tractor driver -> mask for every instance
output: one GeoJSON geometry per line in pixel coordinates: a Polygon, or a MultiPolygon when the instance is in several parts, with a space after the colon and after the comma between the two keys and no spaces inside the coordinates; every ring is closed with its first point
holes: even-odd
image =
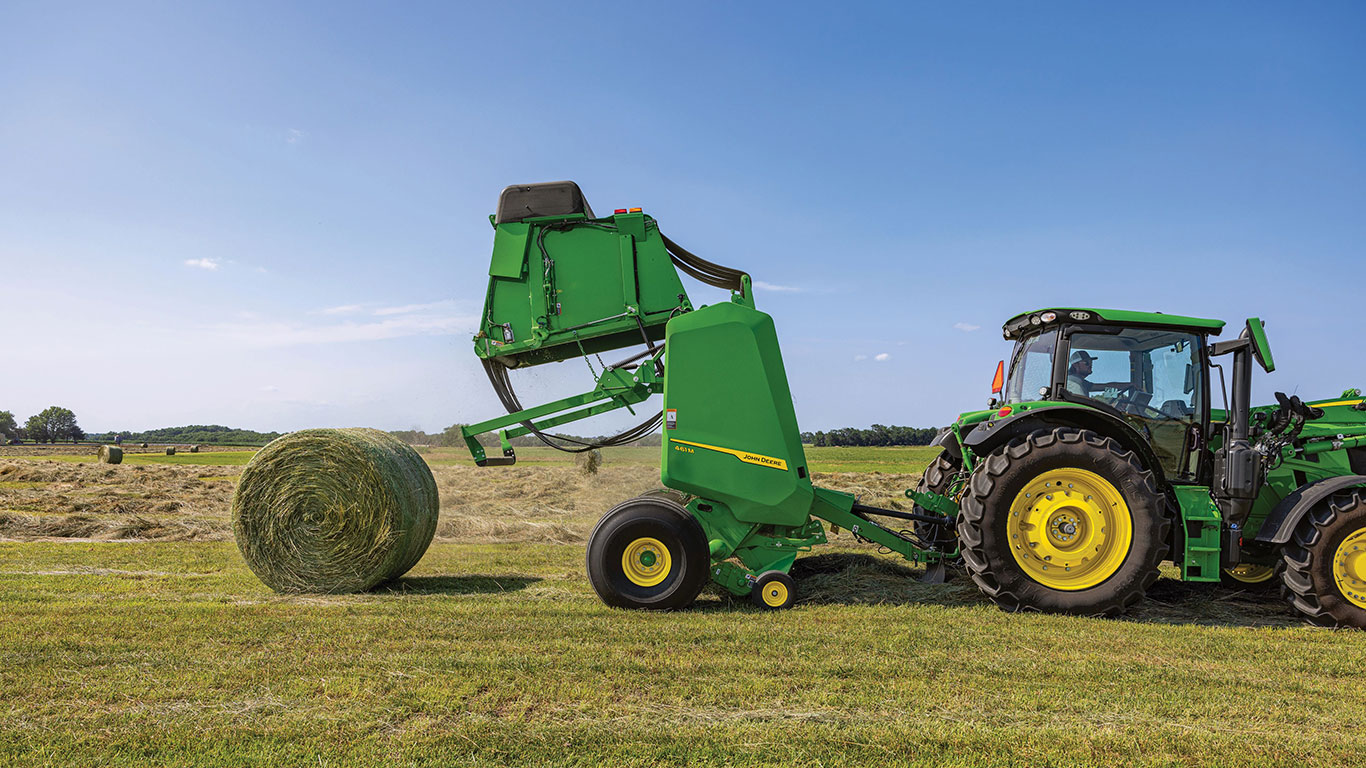
{"type": "Polygon", "coordinates": [[[1093,361],[1098,358],[1082,350],[1078,350],[1071,353],[1067,378],[1067,392],[1112,402],[1117,401],[1120,390],[1129,386],[1126,382],[1092,383],[1087,378],[1093,373],[1093,361]],[[1092,394],[1100,391],[1100,396],[1092,394]]]}

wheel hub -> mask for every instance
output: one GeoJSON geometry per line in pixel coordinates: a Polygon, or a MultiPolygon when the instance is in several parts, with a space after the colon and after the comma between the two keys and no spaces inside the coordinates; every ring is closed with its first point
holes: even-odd
{"type": "Polygon", "coordinates": [[[656,586],[667,578],[671,570],[671,556],[667,547],[656,538],[643,537],[634,540],[625,547],[622,556],[622,570],[627,579],[636,586],[647,587],[656,586]]]}
{"type": "Polygon", "coordinates": [[[1012,555],[1030,578],[1048,587],[1061,590],[1079,590],[1095,586],[1114,574],[1123,563],[1132,542],[1133,526],[1129,508],[1117,488],[1101,476],[1075,467],[1047,471],[1035,477],[1016,497],[1011,506],[1007,527],[1012,555]]]}
{"type": "Polygon", "coordinates": [[[1366,609],[1366,528],[1361,528],[1350,535],[1340,544],[1334,556],[1332,568],[1334,579],[1339,590],[1348,601],[1360,608],[1366,609]]]}

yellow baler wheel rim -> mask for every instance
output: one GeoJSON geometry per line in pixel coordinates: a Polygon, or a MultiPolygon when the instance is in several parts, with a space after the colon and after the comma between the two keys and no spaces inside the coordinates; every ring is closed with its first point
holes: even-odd
{"type": "Polygon", "coordinates": [[[653,587],[664,581],[670,574],[672,567],[672,558],[669,550],[660,540],[649,537],[641,537],[630,542],[623,551],[622,560],[622,568],[626,577],[631,583],[641,587],[653,587]]]}
{"type": "Polygon", "coordinates": [[[789,590],[787,585],[777,580],[773,580],[763,585],[761,596],[763,601],[767,606],[776,608],[784,605],[789,599],[789,590]]]}

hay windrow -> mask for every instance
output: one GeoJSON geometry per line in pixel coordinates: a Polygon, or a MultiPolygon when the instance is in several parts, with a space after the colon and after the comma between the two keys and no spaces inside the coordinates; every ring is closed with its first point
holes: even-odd
{"type": "Polygon", "coordinates": [[[267,585],[279,592],[313,592],[336,593],[364,591],[404,574],[423,556],[435,533],[439,507],[437,486],[430,470],[413,448],[382,432],[369,429],[318,429],[296,432],[277,439],[260,451],[242,472],[232,506],[233,531],[239,548],[250,569],[267,585]]]}

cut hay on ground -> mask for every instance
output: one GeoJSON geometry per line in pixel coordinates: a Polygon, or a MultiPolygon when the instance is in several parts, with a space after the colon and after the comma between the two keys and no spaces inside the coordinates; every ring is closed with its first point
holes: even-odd
{"type": "Polygon", "coordinates": [[[364,591],[404,574],[420,559],[433,538],[439,512],[439,497],[433,474],[415,450],[386,433],[368,429],[319,429],[296,432],[275,440],[255,456],[242,473],[232,505],[233,531],[248,567],[266,584],[277,591],[340,593],[364,591]]]}

